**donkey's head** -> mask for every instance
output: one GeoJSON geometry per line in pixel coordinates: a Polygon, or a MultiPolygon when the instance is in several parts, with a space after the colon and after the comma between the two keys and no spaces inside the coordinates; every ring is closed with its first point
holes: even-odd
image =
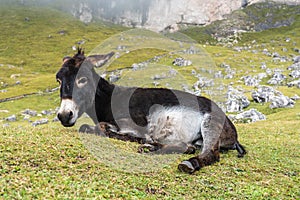
{"type": "Polygon", "coordinates": [[[78,51],[73,57],[64,57],[63,61],[63,65],[56,75],[56,78],[60,85],[60,89],[61,105],[57,115],[62,124],[67,127],[73,126],[78,118],[88,109],[93,105],[93,103],[97,86],[99,80],[99,76],[95,73],[94,67],[100,67],[106,63],[114,54],[113,52],[106,55],[96,55],[85,57],[84,53],[80,48],[78,51]]]}

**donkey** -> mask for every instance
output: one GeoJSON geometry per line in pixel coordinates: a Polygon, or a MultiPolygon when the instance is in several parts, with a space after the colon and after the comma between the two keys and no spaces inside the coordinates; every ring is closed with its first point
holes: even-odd
{"type": "Polygon", "coordinates": [[[96,73],[94,67],[100,67],[107,63],[114,54],[113,52],[103,55],[94,55],[86,57],[82,49],[78,49],[78,52],[72,57],[64,57],[62,66],[56,75],[56,78],[60,85],[60,92],[61,104],[57,115],[63,126],[70,127],[74,125],[79,117],[85,112],[94,122],[96,126],[82,125],[78,131],[85,132],[94,132],[101,135],[128,141],[139,142],[141,145],[138,150],[139,152],[162,153],[195,153],[195,148],[201,148],[200,154],[182,162],[178,165],[178,169],[183,172],[192,173],[207,165],[213,164],[218,161],[220,157],[219,152],[222,150],[232,150],[236,149],[238,152],[238,157],[243,157],[246,153],[244,147],[239,143],[236,129],[234,125],[221,109],[212,101],[205,97],[193,95],[182,91],[163,88],[122,87],[110,83],[96,73]]]}

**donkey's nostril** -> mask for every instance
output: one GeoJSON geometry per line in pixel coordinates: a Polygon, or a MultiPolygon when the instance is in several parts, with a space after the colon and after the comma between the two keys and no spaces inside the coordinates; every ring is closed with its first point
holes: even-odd
{"type": "Polygon", "coordinates": [[[74,112],[70,111],[69,116],[69,118],[72,118],[73,117],[73,113],[74,112]]]}
{"type": "Polygon", "coordinates": [[[57,116],[60,121],[61,121],[62,117],[60,113],[58,113],[57,116]]]}

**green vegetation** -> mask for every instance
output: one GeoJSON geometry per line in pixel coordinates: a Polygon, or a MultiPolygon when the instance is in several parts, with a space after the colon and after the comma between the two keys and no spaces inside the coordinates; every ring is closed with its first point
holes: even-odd
{"type": "MultiPolygon", "coordinates": [[[[115,26],[108,26],[100,22],[86,25],[56,10],[27,7],[0,7],[1,22],[0,51],[0,90],[8,90],[0,95],[0,99],[17,96],[33,92],[41,94],[31,96],[18,100],[0,103],[0,198],[7,199],[173,199],[300,199],[299,164],[300,106],[298,101],[295,108],[271,110],[267,105],[251,104],[251,108],[256,108],[267,115],[267,120],[251,124],[237,124],[240,142],[246,146],[248,153],[245,158],[239,159],[235,150],[222,154],[220,162],[204,168],[191,176],[177,171],[177,164],[189,155],[171,155],[171,161],[153,170],[134,171],[139,165],[128,171],[128,160],[135,158],[136,163],[146,163],[145,156],[136,153],[137,144],[101,138],[90,135],[77,134],[78,127],[65,128],[56,122],[52,122],[54,115],[46,116],[51,121],[47,125],[34,127],[23,118],[22,111],[28,108],[39,111],[53,109],[59,106],[60,101],[58,92],[48,93],[44,91],[57,87],[55,72],[60,68],[62,56],[74,54],[71,47],[80,41],[85,40],[84,49],[90,50],[109,37],[126,29],[115,26]],[[87,143],[92,140],[101,153],[111,156],[111,161],[106,157],[91,153],[94,147],[87,143]],[[9,127],[3,127],[7,122],[5,118],[15,113],[19,121],[10,123],[9,127]],[[123,151],[122,157],[118,158],[116,152],[104,147],[116,146],[123,151]],[[16,81],[21,81],[21,85],[15,85],[16,81]],[[126,152],[130,159],[126,160],[126,152]],[[27,16],[30,21],[24,21],[27,16]]],[[[225,80],[226,85],[232,82],[233,86],[241,85],[239,81],[241,76],[260,72],[261,62],[266,63],[268,67],[286,69],[292,62],[276,63],[260,51],[255,54],[250,51],[237,52],[225,45],[207,45],[203,48],[218,67],[223,63],[229,64],[238,72],[233,80],[225,80]]],[[[253,46],[253,49],[260,50],[267,48],[273,52],[277,51],[284,56],[297,55],[293,48],[300,48],[300,20],[298,16],[292,26],[255,33],[241,34],[241,41],[234,46],[253,46]],[[287,48],[288,52],[283,52],[281,48],[287,48]],[[286,42],[287,36],[292,42],[286,42]]],[[[161,55],[168,52],[154,48],[149,48],[139,51],[134,51],[124,55],[110,64],[111,70],[126,68],[137,62],[150,59],[155,55],[161,55]]],[[[129,82],[125,78],[120,80],[118,84],[129,85],[141,85],[146,76],[140,72],[130,74],[124,71],[123,77],[132,76],[129,82]]],[[[184,79],[191,83],[194,77],[190,76],[190,71],[198,66],[191,66],[186,68],[177,68],[184,79]]],[[[283,87],[276,88],[288,96],[300,93],[299,89],[283,87]]],[[[161,66],[171,65],[172,57],[167,57],[159,61],[161,66]]],[[[202,34],[191,31],[197,37],[201,38],[202,34]]],[[[157,73],[165,70],[149,68],[157,73]]],[[[251,87],[245,87],[250,95],[251,87]]],[[[42,118],[38,116],[30,120],[34,120],[42,118]]],[[[168,159],[168,156],[158,159],[168,159]]],[[[198,41],[203,39],[192,38],[198,41]]],[[[89,120],[83,117],[82,121],[89,120]]]]}

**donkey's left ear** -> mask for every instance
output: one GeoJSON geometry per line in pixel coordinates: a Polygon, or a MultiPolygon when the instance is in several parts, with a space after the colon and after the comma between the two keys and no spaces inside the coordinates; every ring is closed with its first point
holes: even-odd
{"type": "Polygon", "coordinates": [[[111,53],[103,55],[92,55],[87,57],[87,60],[92,63],[96,68],[97,66],[97,68],[102,66],[107,63],[107,62],[114,54],[114,52],[111,52],[111,53]]]}

